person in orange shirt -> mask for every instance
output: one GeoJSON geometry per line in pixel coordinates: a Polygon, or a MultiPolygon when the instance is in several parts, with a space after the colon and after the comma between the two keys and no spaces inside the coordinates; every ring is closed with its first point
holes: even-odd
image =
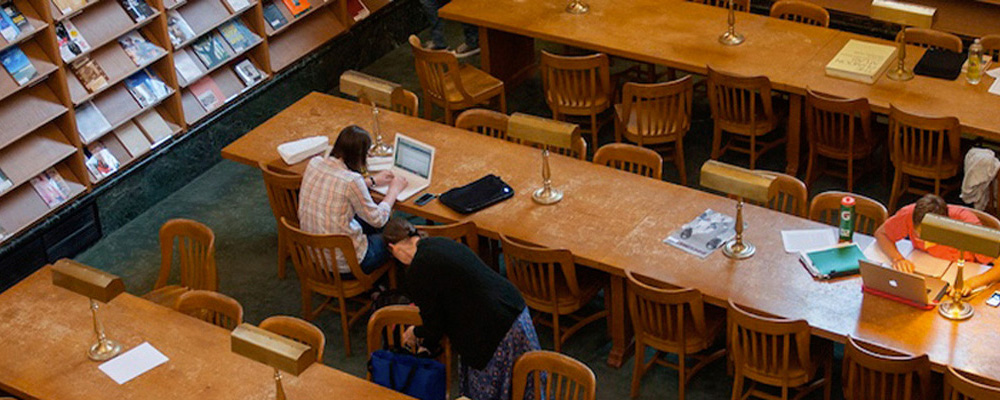
{"type": "MultiPolygon", "coordinates": [[[[895,243],[899,240],[907,238],[913,243],[914,248],[925,251],[934,257],[950,260],[957,260],[959,255],[957,249],[920,240],[920,225],[927,214],[935,214],[949,217],[953,219],[978,225],[981,224],[977,216],[963,207],[948,204],[939,196],[932,194],[927,194],[913,204],[903,207],[881,225],[874,234],[879,247],[892,261],[892,267],[897,270],[913,273],[914,264],[903,256],[896,247],[895,243]]],[[[970,260],[983,264],[991,262],[991,258],[978,254],[974,254],[970,260]]]]}

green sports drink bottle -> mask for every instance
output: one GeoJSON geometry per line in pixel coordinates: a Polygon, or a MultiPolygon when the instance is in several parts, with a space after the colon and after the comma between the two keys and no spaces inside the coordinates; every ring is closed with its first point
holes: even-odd
{"type": "Polygon", "coordinates": [[[839,236],[839,242],[852,242],[856,219],[855,206],[856,202],[854,198],[850,196],[846,196],[841,199],[840,213],[839,236]]]}

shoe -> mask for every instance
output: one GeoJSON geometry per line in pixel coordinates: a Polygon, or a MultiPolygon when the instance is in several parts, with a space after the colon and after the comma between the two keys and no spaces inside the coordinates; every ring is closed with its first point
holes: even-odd
{"type": "Polygon", "coordinates": [[[425,49],[434,51],[441,50],[447,50],[449,49],[445,46],[441,47],[442,46],[436,46],[432,40],[429,40],[424,43],[424,47],[425,49]]]}
{"type": "Polygon", "coordinates": [[[456,58],[464,58],[472,56],[480,53],[480,47],[472,47],[465,43],[463,43],[456,48],[455,52],[456,58]]]}

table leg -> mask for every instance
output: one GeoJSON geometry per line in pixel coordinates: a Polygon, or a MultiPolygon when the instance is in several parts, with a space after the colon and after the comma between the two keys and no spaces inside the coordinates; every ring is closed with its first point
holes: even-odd
{"type": "Polygon", "coordinates": [[[786,151],[787,164],[786,173],[793,176],[796,176],[800,158],[801,134],[801,129],[803,96],[795,94],[789,94],[790,105],[789,109],[787,133],[788,137],[786,151]]]}
{"type": "Polygon", "coordinates": [[[503,81],[509,91],[511,87],[517,86],[533,73],[535,65],[534,38],[481,27],[479,27],[479,38],[481,50],[481,62],[483,70],[493,76],[503,81]]]}
{"type": "Polygon", "coordinates": [[[619,368],[632,354],[634,350],[633,342],[633,334],[630,319],[628,313],[626,301],[626,287],[624,278],[616,275],[611,275],[610,280],[609,293],[606,294],[610,316],[610,334],[612,341],[612,347],[607,362],[612,367],[619,368]]]}

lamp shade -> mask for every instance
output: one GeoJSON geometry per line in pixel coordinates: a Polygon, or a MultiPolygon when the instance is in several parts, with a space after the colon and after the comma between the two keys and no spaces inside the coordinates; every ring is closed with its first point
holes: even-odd
{"type": "Polygon", "coordinates": [[[770,189],[775,177],[762,174],[743,168],[711,160],[702,165],[700,176],[700,186],[756,202],[765,202],[769,199],[770,189]]]}
{"type": "Polygon", "coordinates": [[[934,214],[926,214],[920,225],[920,238],[925,241],[948,246],[964,251],[980,254],[990,257],[997,257],[1000,253],[1000,231],[934,214]]]}
{"type": "Polygon", "coordinates": [[[310,346],[295,341],[265,330],[248,323],[243,323],[231,332],[231,351],[250,359],[297,376],[316,361],[316,352],[311,350],[310,346]]]}
{"type": "Polygon", "coordinates": [[[110,301],[126,290],[120,277],[68,259],[60,259],[52,267],[52,277],[53,285],[64,288],[92,299],[105,303],[110,301]]]}
{"type": "Polygon", "coordinates": [[[922,5],[892,0],[872,0],[870,15],[872,19],[908,26],[923,28],[930,28],[933,23],[934,17],[936,13],[936,8],[922,5]]]}
{"type": "Polygon", "coordinates": [[[534,143],[564,148],[572,148],[580,136],[580,130],[579,125],[521,113],[515,113],[509,118],[507,136],[511,138],[534,143]]]}
{"type": "Polygon", "coordinates": [[[354,70],[350,70],[343,73],[340,78],[340,91],[345,94],[359,98],[365,97],[377,105],[384,108],[389,108],[392,106],[391,101],[392,93],[401,86],[398,84],[375,77],[354,70]]]}

